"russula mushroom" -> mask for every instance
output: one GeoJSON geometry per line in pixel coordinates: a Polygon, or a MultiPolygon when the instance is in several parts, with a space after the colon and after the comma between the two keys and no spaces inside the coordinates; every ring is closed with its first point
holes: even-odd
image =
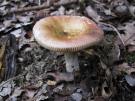
{"type": "Polygon", "coordinates": [[[85,17],[77,16],[51,16],[42,19],[35,24],[33,28],[33,33],[36,40],[40,45],[50,50],[61,52],[63,52],[65,56],[66,66],[67,73],[68,72],[73,72],[74,70],[77,71],[79,70],[79,66],[77,54],[76,52],[78,51],[94,45],[101,41],[104,35],[103,31],[91,20],[85,17]]]}

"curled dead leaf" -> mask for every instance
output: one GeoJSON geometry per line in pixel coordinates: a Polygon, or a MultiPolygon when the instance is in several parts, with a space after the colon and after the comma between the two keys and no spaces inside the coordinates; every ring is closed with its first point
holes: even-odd
{"type": "Polygon", "coordinates": [[[109,98],[112,94],[112,92],[110,88],[105,81],[102,85],[102,96],[105,98],[109,98]]]}
{"type": "Polygon", "coordinates": [[[135,78],[130,75],[126,75],[125,78],[126,82],[132,87],[134,87],[135,85],[135,78]]]}
{"type": "Polygon", "coordinates": [[[53,77],[53,79],[57,82],[55,83],[64,82],[62,81],[67,82],[72,82],[74,79],[74,75],[71,73],[63,73],[58,72],[54,73],[47,73],[47,79],[49,76],[53,77]]]}

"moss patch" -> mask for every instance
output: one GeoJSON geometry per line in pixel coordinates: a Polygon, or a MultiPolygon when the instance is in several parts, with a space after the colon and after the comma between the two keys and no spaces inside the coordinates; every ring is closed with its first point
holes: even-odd
{"type": "Polygon", "coordinates": [[[126,59],[128,63],[134,63],[135,61],[135,53],[129,53],[126,55],[126,59]]]}

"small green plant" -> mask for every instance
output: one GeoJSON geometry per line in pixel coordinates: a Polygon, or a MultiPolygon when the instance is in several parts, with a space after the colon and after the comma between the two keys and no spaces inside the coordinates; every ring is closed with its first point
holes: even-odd
{"type": "Polygon", "coordinates": [[[126,62],[133,63],[135,62],[135,53],[134,52],[133,53],[129,53],[126,55],[126,59],[128,61],[126,62]]]}

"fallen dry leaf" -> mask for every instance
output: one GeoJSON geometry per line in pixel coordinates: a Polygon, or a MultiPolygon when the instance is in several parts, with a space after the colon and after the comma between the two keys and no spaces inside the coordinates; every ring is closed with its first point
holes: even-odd
{"type": "Polygon", "coordinates": [[[126,75],[125,78],[126,82],[132,87],[134,87],[135,85],[135,78],[130,75],[126,75]]]}
{"type": "Polygon", "coordinates": [[[127,51],[130,53],[135,52],[135,45],[131,45],[127,46],[127,51]]]}
{"type": "Polygon", "coordinates": [[[85,9],[88,16],[97,21],[97,22],[101,20],[101,18],[93,8],[89,5],[90,6],[85,7],[87,8],[85,9]]]}
{"type": "Polygon", "coordinates": [[[79,93],[73,93],[71,96],[71,98],[75,101],[81,101],[82,99],[82,95],[79,93]]]}
{"type": "Polygon", "coordinates": [[[110,88],[105,81],[102,85],[102,96],[105,98],[109,98],[112,94],[112,92],[110,88]]]}
{"type": "Polygon", "coordinates": [[[96,96],[94,99],[94,101],[106,101],[104,97],[100,96],[96,96]]]}
{"type": "Polygon", "coordinates": [[[26,92],[22,89],[20,88],[22,87],[17,87],[14,91],[9,99],[17,99],[18,95],[19,96],[24,92],[26,92]]]}
{"type": "Polygon", "coordinates": [[[10,95],[12,92],[12,87],[14,87],[15,86],[13,81],[11,82],[7,82],[7,83],[3,85],[4,86],[0,88],[0,96],[4,97],[10,95]]]}
{"type": "Polygon", "coordinates": [[[55,73],[47,73],[47,76],[52,76],[57,83],[65,81],[63,82],[72,82],[74,79],[74,75],[71,73],[63,73],[57,72],[55,73]]]}
{"type": "Polygon", "coordinates": [[[126,73],[130,75],[131,73],[135,72],[135,68],[132,68],[132,67],[127,64],[129,63],[124,63],[117,65],[113,68],[114,72],[115,73],[119,75],[122,73],[126,73]]]}

